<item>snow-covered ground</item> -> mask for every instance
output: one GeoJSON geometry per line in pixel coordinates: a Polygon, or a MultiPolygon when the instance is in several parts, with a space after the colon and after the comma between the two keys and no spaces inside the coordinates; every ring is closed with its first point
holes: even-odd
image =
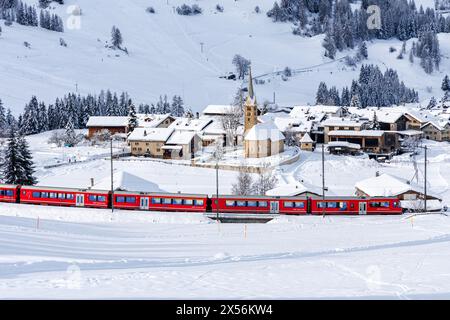
{"type": "Polygon", "coordinates": [[[0,298],[180,298],[184,299],[239,298],[380,298],[406,299],[417,298],[450,298],[449,266],[450,218],[442,215],[419,216],[408,218],[404,216],[383,217],[281,217],[267,224],[252,225],[234,224],[218,224],[207,220],[199,214],[119,212],[113,214],[105,210],[62,209],[29,206],[25,210],[17,205],[0,205],[0,298]]]}
{"type": "MultiPolygon", "coordinates": [[[[218,78],[233,69],[231,62],[234,55],[239,54],[251,60],[255,76],[282,70],[286,67],[306,70],[285,81],[278,76],[265,76],[266,84],[254,86],[259,101],[271,100],[275,91],[279,103],[289,106],[300,104],[313,103],[319,82],[326,79],[328,85],[335,85],[340,89],[344,86],[350,86],[352,79],[357,78],[359,70],[347,67],[338,59],[355,53],[348,51],[340,52],[335,62],[323,57],[322,36],[303,38],[292,34],[292,23],[273,23],[265,14],[273,5],[273,1],[250,0],[246,1],[224,0],[219,2],[225,8],[223,13],[215,13],[216,2],[202,0],[197,2],[203,9],[203,14],[189,17],[177,15],[173,8],[185,2],[181,0],[155,1],[151,3],[157,14],[150,14],[144,11],[151,4],[145,0],[116,1],[106,0],[66,0],[64,6],[56,6],[56,12],[66,21],[72,19],[66,11],[70,5],[78,4],[82,10],[80,29],[70,29],[67,25],[63,34],[16,24],[10,27],[4,27],[0,40],[0,73],[5,80],[0,84],[0,98],[18,114],[34,94],[48,103],[65,94],[77,90],[82,94],[97,93],[102,89],[111,89],[117,91],[127,90],[137,102],[151,103],[156,101],[160,94],[181,95],[186,103],[195,111],[201,111],[207,104],[227,104],[232,102],[234,93],[241,83],[218,78]],[[129,56],[104,47],[113,25],[119,27],[123,35],[125,45],[130,52],[129,56]],[[69,46],[63,48],[59,44],[59,37],[63,37],[69,46]],[[260,6],[261,14],[253,12],[256,5],[260,6]],[[31,44],[31,48],[26,48],[23,44],[25,40],[31,44]]],[[[408,86],[418,90],[421,100],[442,95],[439,87],[444,74],[450,70],[450,34],[440,34],[439,38],[443,57],[440,70],[429,76],[420,68],[418,59],[412,67],[408,59],[396,60],[397,52],[389,53],[389,47],[401,48],[402,43],[396,40],[376,41],[368,44],[369,60],[364,62],[378,64],[382,70],[391,67],[398,70],[399,76],[408,86]]],[[[426,7],[434,4],[432,0],[419,0],[426,7]]],[[[38,0],[25,0],[29,3],[36,4],[38,0]]],[[[411,46],[412,38],[407,45],[408,53],[411,46]]]]}

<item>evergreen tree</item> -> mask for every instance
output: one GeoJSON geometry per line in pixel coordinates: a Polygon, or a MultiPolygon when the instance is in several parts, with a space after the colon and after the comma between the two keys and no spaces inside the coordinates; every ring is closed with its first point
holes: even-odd
{"type": "Polygon", "coordinates": [[[176,117],[182,117],[184,114],[185,113],[183,103],[184,105],[182,98],[179,96],[175,95],[173,98],[171,108],[171,114],[176,117]]]}
{"type": "Polygon", "coordinates": [[[123,41],[122,35],[119,29],[115,26],[112,27],[111,36],[111,41],[114,48],[121,48],[123,41]]]}
{"type": "Polygon", "coordinates": [[[74,147],[77,143],[77,136],[74,129],[74,125],[72,119],[73,118],[69,118],[65,130],[64,141],[66,146],[70,147],[74,147]]]}
{"type": "Polygon", "coordinates": [[[129,109],[128,118],[129,116],[128,125],[128,131],[131,132],[138,126],[138,120],[136,114],[136,109],[134,105],[130,99],[129,102],[129,109]]]}
{"type": "Polygon", "coordinates": [[[329,92],[326,84],[324,83],[326,82],[321,82],[319,85],[319,87],[316,96],[316,104],[319,105],[325,105],[328,103],[329,99],[329,92]]]}
{"type": "MultiPolygon", "coordinates": [[[[446,75],[443,80],[442,82],[441,89],[444,91],[450,91],[450,82],[449,77],[450,76],[446,75]]],[[[1,105],[1,101],[0,103],[1,105]]]]}
{"type": "Polygon", "coordinates": [[[10,130],[6,148],[4,154],[1,165],[4,183],[9,184],[18,184],[19,181],[22,174],[20,166],[20,159],[19,150],[17,144],[17,140],[15,131],[11,128],[10,130]]]}
{"type": "Polygon", "coordinates": [[[17,138],[17,145],[19,152],[19,162],[21,170],[21,177],[17,184],[26,185],[34,185],[38,182],[34,175],[35,171],[31,152],[30,152],[28,144],[26,140],[22,135],[17,138]]]}
{"type": "Polygon", "coordinates": [[[325,49],[325,56],[331,59],[335,59],[336,51],[336,45],[333,36],[331,35],[327,32],[324,39],[323,44],[322,44],[325,49]]]}
{"type": "Polygon", "coordinates": [[[4,131],[5,133],[8,126],[7,125],[7,121],[4,107],[1,98],[0,100],[0,135],[4,134],[3,133],[4,131]]]}

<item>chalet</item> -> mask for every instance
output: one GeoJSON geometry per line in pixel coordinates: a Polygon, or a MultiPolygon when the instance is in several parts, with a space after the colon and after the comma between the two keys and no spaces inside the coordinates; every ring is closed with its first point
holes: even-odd
{"type": "Polygon", "coordinates": [[[151,115],[143,114],[139,114],[137,115],[138,121],[138,127],[147,128],[167,128],[177,119],[170,114],[149,114],[151,115]]]}
{"type": "Polygon", "coordinates": [[[130,145],[131,151],[132,156],[146,156],[156,158],[164,158],[164,149],[161,149],[172,134],[173,134],[174,130],[169,128],[135,128],[132,133],[128,137],[128,141],[130,145]]]}
{"type": "Polygon", "coordinates": [[[163,157],[164,159],[185,160],[189,160],[194,158],[196,152],[200,150],[202,146],[201,144],[201,140],[197,133],[193,131],[175,131],[161,148],[164,152],[163,157]]]}
{"type": "MultiPolygon", "coordinates": [[[[416,210],[420,210],[424,208],[424,192],[423,187],[411,181],[385,174],[377,175],[377,176],[357,182],[355,186],[355,193],[357,196],[368,197],[397,197],[400,199],[401,205],[404,209],[416,210]]],[[[441,210],[441,199],[434,195],[427,194],[427,210],[441,210]]]]}
{"type": "Polygon", "coordinates": [[[391,154],[395,152],[400,148],[400,144],[398,135],[396,132],[376,130],[363,130],[359,131],[349,130],[340,130],[336,131],[330,131],[328,134],[330,141],[345,141],[350,143],[359,145],[363,151],[370,153],[377,154],[391,154]]]}
{"type": "Polygon", "coordinates": [[[430,140],[441,141],[450,141],[450,122],[443,122],[431,121],[424,124],[421,128],[421,129],[425,138],[430,140]]]}
{"type": "Polygon", "coordinates": [[[361,148],[360,144],[356,144],[345,141],[330,141],[327,145],[328,151],[332,154],[341,155],[345,155],[349,154],[352,155],[356,155],[361,153],[361,148]]]}
{"type": "Polygon", "coordinates": [[[110,132],[111,135],[119,133],[124,134],[128,133],[128,117],[124,116],[91,116],[88,121],[86,125],[88,129],[88,137],[92,138],[95,134],[105,130],[110,132]]]}
{"type": "Polygon", "coordinates": [[[324,140],[324,142],[327,143],[330,141],[329,133],[331,132],[338,131],[361,131],[362,129],[363,123],[358,120],[349,119],[341,118],[329,118],[324,121],[320,124],[323,126],[324,140]]]}

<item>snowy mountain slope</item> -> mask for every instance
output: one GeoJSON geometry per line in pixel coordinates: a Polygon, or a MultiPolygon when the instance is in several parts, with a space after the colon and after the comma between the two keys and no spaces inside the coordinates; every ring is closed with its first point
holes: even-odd
{"type": "MultiPolygon", "coordinates": [[[[160,94],[180,94],[194,111],[201,111],[207,103],[225,104],[230,102],[241,82],[218,79],[221,75],[234,70],[230,60],[237,53],[252,60],[254,75],[259,75],[281,70],[288,66],[294,69],[306,68],[308,72],[300,73],[286,82],[275,76],[266,77],[266,84],[255,86],[259,101],[272,100],[274,90],[277,95],[277,102],[289,105],[293,104],[314,103],[315,95],[319,82],[323,80],[340,88],[349,84],[359,71],[344,66],[342,62],[332,62],[323,56],[322,36],[307,38],[295,36],[291,33],[292,25],[287,23],[274,23],[264,14],[274,3],[255,0],[242,1],[226,0],[217,1],[225,8],[223,13],[215,13],[216,2],[203,0],[190,2],[199,4],[203,9],[202,15],[186,17],[174,13],[174,7],[188,1],[174,0],[151,3],[157,14],[150,14],[144,11],[150,2],[143,0],[118,1],[96,0],[68,0],[64,6],[55,5],[55,10],[65,21],[70,17],[66,12],[68,5],[79,4],[83,12],[80,29],[71,30],[66,26],[65,33],[57,33],[38,28],[26,27],[15,24],[10,27],[4,26],[0,42],[0,73],[3,80],[0,85],[0,98],[18,114],[33,94],[48,102],[78,88],[79,93],[97,93],[102,89],[108,88],[118,91],[127,90],[139,102],[153,103],[160,94]],[[113,25],[119,26],[124,38],[124,46],[128,48],[131,55],[105,48],[113,25]],[[65,38],[68,48],[59,46],[59,37],[65,38]],[[23,47],[24,40],[32,44],[30,49],[23,47]],[[253,13],[256,5],[260,6],[261,14],[253,13]]],[[[416,62],[412,68],[408,60],[396,60],[397,53],[388,54],[389,46],[401,47],[400,41],[377,41],[369,45],[369,58],[367,62],[398,69],[401,80],[418,91],[422,100],[434,94],[439,95],[439,86],[444,74],[450,70],[450,36],[440,35],[443,59],[440,71],[428,77],[416,62]]],[[[338,58],[353,53],[340,52],[338,58]]],[[[427,6],[430,0],[419,0],[427,6]]],[[[38,0],[26,0],[33,5],[38,0]]]]}

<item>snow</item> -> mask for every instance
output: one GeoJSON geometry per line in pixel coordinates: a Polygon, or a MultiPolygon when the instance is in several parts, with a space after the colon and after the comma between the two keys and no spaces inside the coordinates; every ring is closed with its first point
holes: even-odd
{"type": "Polygon", "coordinates": [[[300,143],[312,143],[314,142],[311,138],[307,132],[302,138],[301,137],[300,143]]]}
{"type": "Polygon", "coordinates": [[[166,142],[169,145],[186,145],[190,144],[192,140],[193,140],[197,133],[195,132],[190,131],[186,131],[182,130],[184,131],[175,131],[166,142]]]}
{"type": "Polygon", "coordinates": [[[353,149],[355,149],[359,150],[361,147],[359,144],[351,143],[344,141],[331,141],[326,145],[329,147],[345,147],[353,149]]]}
{"type": "Polygon", "coordinates": [[[154,299],[261,299],[316,298],[386,298],[390,299],[449,298],[450,285],[447,280],[450,255],[448,248],[450,221],[448,217],[437,215],[406,217],[280,217],[268,224],[248,225],[236,224],[220,225],[207,219],[200,214],[133,212],[98,210],[82,210],[75,208],[48,208],[28,206],[26,211],[18,205],[0,205],[0,278],[0,298],[115,299],[149,298],[154,299]]]}
{"type": "Polygon", "coordinates": [[[285,140],[285,136],[281,132],[275,125],[273,122],[268,121],[263,123],[259,123],[252,127],[245,136],[245,140],[252,141],[262,141],[266,140],[277,141],[285,140]]]}
{"type": "Polygon", "coordinates": [[[88,127],[127,127],[129,118],[124,116],[91,116],[88,121],[86,125],[88,127]]]}
{"type": "Polygon", "coordinates": [[[289,184],[281,185],[277,187],[267,191],[266,194],[268,196],[295,196],[299,195],[303,193],[310,192],[315,193],[319,195],[323,192],[317,188],[306,187],[306,186],[300,183],[295,183],[297,184],[289,184]]]}
{"type": "Polygon", "coordinates": [[[234,112],[233,110],[233,106],[231,105],[208,105],[203,111],[202,113],[205,115],[226,115],[234,112]]]}
{"type": "Polygon", "coordinates": [[[333,117],[334,118],[329,118],[322,122],[321,124],[324,126],[333,126],[352,127],[361,127],[363,123],[355,120],[352,120],[343,118],[333,117]]]}
{"type": "Polygon", "coordinates": [[[164,142],[167,141],[174,131],[174,129],[170,128],[154,128],[146,127],[144,128],[135,128],[129,136],[127,141],[160,141],[164,142]]]}
{"type": "MultiPolygon", "coordinates": [[[[158,185],[141,177],[135,175],[125,171],[117,171],[113,173],[113,182],[114,190],[126,191],[145,192],[165,192],[164,190],[160,189],[158,185]]],[[[111,176],[104,178],[96,183],[92,186],[93,189],[106,190],[111,190],[111,176]]]]}
{"type": "MultiPolygon", "coordinates": [[[[292,35],[291,23],[273,23],[265,14],[274,4],[270,1],[249,0],[245,1],[221,0],[225,12],[215,14],[215,3],[202,1],[203,14],[193,17],[180,16],[172,9],[186,1],[172,0],[168,4],[164,1],[152,3],[157,13],[151,15],[145,12],[148,2],[141,0],[133,1],[124,6],[122,1],[98,0],[67,0],[63,6],[55,5],[55,10],[65,22],[71,18],[66,12],[68,6],[76,4],[82,8],[81,29],[70,29],[66,22],[64,34],[41,29],[16,25],[4,27],[0,41],[0,72],[8,81],[0,86],[0,96],[7,107],[11,107],[15,114],[20,113],[33,94],[47,103],[54,103],[56,98],[77,90],[79,94],[98,93],[103,89],[129,92],[135,103],[155,103],[161,95],[180,95],[188,106],[199,112],[211,104],[229,104],[241,82],[219,78],[234,69],[231,62],[234,55],[239,54],[251,60],[254,77],[266,81],[265,85],[255,84],[255,93],[258,101],[271,100],[275,91],[279,105],[288,106],[314,104],[315,96],[320,81],[327,79],[327,86],[350,86],[352,80],[358,77],[359,69],[346,66],[340,58],[355,54],[349,50],[337,53],[337,59],[333,61],[323,56],[323,35],[309,38],[292,35]],[[113,25],[117,25],[121,30],[129,55],[119,51],[105,48],[113,25]],[[302,70],[285,81],[273,73],[282,70],[287,66],[294,70],[302,70]],[[69,46],[63,48],[59,44],[59,37],[63,37],[69,46]],[[260,6],[261,14],[253,13],[256,5],[260,6]],[[30,49],[23,46],[24,40],[32,44],[30,49]]],[[[440,93],[440,84],[445,73],[449,68],[450,34],[439,34],[443,57],[440,69],[429,76],[423,71],[417,58],[413,65],[407,59],[399,60],[396,53],[389,53],[389,47],[401,48],[403,42],[396,40],[376,40],[368,43],[369,59],[363,63],[378,65],[382,71],[389,67],[396,69],[405,85],[418,90],[422,102],[440,93]]],[[[417,39],[411,39],[407,41],[407,51],[417,39]]],[[[36,0],[25,0],[29,3],[36,4],[36,0]]],[[[419,0],[429,2],[433,0],[419,0]]]]}

